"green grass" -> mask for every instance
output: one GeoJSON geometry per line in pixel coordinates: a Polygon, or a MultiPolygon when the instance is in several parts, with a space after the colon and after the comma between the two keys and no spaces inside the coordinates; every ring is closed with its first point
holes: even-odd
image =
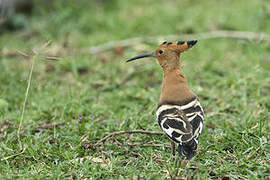
{"type": "MultiPolygon", "coordinates": [[[[162,35],[206,32],[214,30],[237,30],[270,33],[270,4],[265,0],[237,1],[231,0],[223,1],[201,0],[163,1],[159,0],[139,1],[114,0],[114,1],[88,1],[56,3],[48,9],[37,4],[34,15],[25,22],[27,26],[24,30],[2,34],[0,38],[1,53],[0,58],[0,159],[7,159],[0,161],[0,179],[44,179],[84,178],[101,179],[163,179],[170,178],[168,171],[173,175],[176,171],[174,164],[174,158],[170,156],[170,149],[162,147],[134,147],[129,151],[127,146],[119,147],[112,140],[107,141],[104,153],[82,147],[81,142],[85,140],[94,141],[113,131],[133,129],[160,130],[154,115],[159,96],[162,73],[158,64],[152,59],[126,64],[124,60],[142,52],[152,51],[158,44],[140,44],[124,49],[120,53],[113,50],[94,55],[82,53],[82,49],[110,41],[119,40],[141,36],[157,36],[162,35]],[[17,50],[31,54],[33,49],[41,54],[58,55],[62,57],[60,61],[48,61],[36,55],[34,68],[19,139],[17,134],[21,118],[29,74],[33,58],[18,55],[17,50]],[[49,129],[39,129],[40,125],[55,123],[65,122],[65,125],[49,129]],[[52,41],[49,46],[41,48],[47,41],[52,41]],[[20,141],[25,150],[21,153],[20,141]],[[15,157],[8,157],[18,153],[15,157]]],[[[205,110],[205,127],[201,137],[197,154],[187,166],[179,170],[178,178],[191,179],[229,178],[234,179],[270,179],[270,173],[270,115],[270,66],[269,57],[270,47],[269,42],[228,39],[202,40],[191,50],[182,55],[183,68],[191,89],[198,95],[205,110]]],[[[157,141],[161,144],[170,145],[166,136],[131,135],[130,140],[134,142],[157,141]]],[[[116,138],[125,143],[126,134],[116,138]]]]}

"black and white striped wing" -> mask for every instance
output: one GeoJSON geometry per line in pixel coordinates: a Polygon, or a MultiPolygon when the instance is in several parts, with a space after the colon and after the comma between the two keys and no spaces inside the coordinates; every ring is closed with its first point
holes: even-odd
{"type": "Polygon", "coordinates": [[[194,140],[198,145],[198,140],[203,127],[203,116],[204,118],[203,110],[198,99],[194,98],[187,102],[169,102],[159,105],[156,112],[158,122],[162,130],[174,141],[179,144],[186,143],[194,139],[194,140]]]}

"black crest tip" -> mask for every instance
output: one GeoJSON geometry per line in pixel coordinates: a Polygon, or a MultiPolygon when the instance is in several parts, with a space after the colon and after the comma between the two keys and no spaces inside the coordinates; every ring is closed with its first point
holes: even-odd
{"type": "Polygon", "coordinates": [[[187,43],[189,47],[190,47],[194,46],[197,42],[197,40],[191,40],[193,41],[188,41],[187,43]]]}
{"type": "Polygon", "coordinates": [[[177,45],[181,45],[185,43],[184,41],[178,41],[177,45]]]}

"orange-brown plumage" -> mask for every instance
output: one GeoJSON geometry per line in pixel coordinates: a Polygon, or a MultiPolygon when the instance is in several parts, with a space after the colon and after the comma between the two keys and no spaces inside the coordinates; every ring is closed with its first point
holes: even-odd
{"type": "Polygon", "coordinates": [[[186,80],[184,76],[184,74],[180,68],[178,68],[171,71],[168,71],[164,70],[163,72],[163,76],[161,92],[159,103],[159,104],[166,101],[170,102],[173,101],[183,101],[190,98],[195,96],[195,95],[189,88],[186,80]]]}

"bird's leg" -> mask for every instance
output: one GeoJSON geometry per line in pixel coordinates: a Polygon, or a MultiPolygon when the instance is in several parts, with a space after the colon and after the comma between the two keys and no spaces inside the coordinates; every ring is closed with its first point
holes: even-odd
{"type": "Polygon", "coordinates": [[[186,165],[188,160],[187,161],[185,156],[183,156],[183,148],[180,144],[178,147],[178,154],[180,154],[176,157],[175,162],[176,169],[177,168],[182,168],[186,165]]]}
{"type": "Polygon", "coordinates": [[[171,139],[171,155],[175,156],[175,144],[171,139]]]}

